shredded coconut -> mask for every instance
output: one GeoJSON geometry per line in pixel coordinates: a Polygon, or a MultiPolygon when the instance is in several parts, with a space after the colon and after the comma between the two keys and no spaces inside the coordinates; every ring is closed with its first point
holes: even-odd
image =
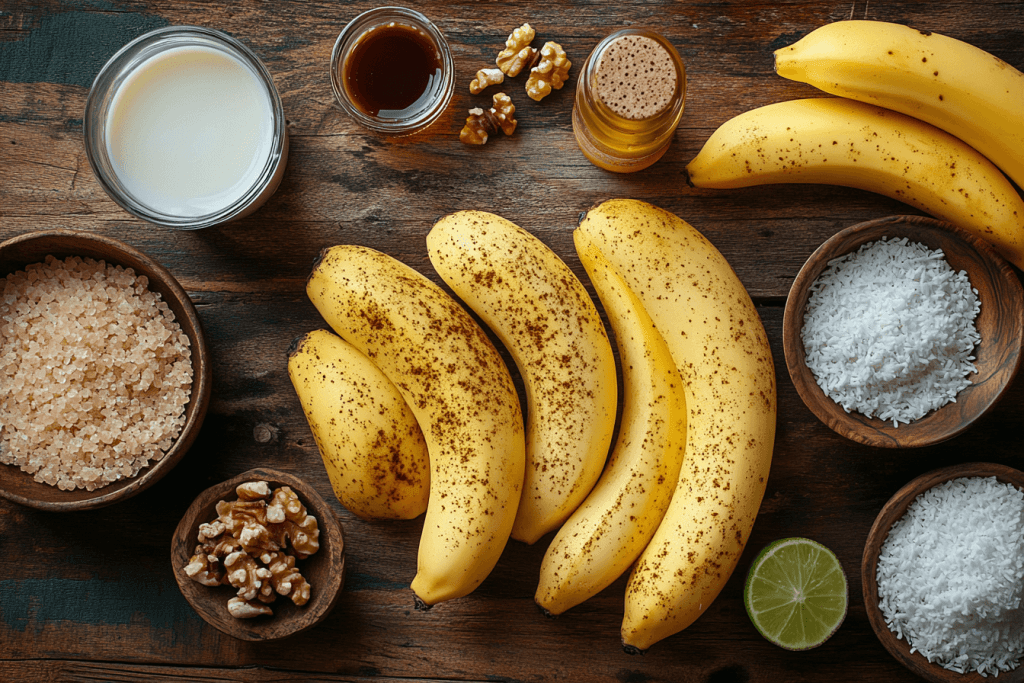
{"type": "Polygon", "coordinates": [[[132,477],[148,464],[161,458],[180,433],[193,380],[189,341],[160,295],[148,290],[148,279],[122,267],[75,257],[60,261],[49,255],[43,263],[33,264],[0,280],[0,437],[0,463],[16,465],[39,481],[68,491],[80,487],[92,491],[124,477],[132,477]]]}
{"type": "Polygon", "coordinates": [[[972,352],[981,338],[973,322],[981,309],[976,290],[972,288],[965,271],[954,273],[941,252],[903,238],[866,243],[855,252],[832,260],[813,284],[805,312],[802,336],[807,364],[824,393],[847,410],[893,422],[894,426],[915,420],[948,403],[971,382],[966,377],[976,371],[972,352]]]}
{"type": "Polygon", "coordinates": [[[915,498],[902,518],[893,525],[881,549],[877,567],[879,606],[890,629],[928,660],[958,673],[976,671],[983,676],[1016,669],[1024,652],[1024,607],[1021,600],[1024,587],[1024,494],[1014,486],[998,482],[995,477],[960,478],[936,486],[915,498]]]}

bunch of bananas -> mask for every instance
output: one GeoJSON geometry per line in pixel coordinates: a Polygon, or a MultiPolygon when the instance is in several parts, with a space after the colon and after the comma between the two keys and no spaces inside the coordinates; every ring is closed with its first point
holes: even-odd
{"type": "Polygon", "coordinates": [[[798,100],[769,105],[742,114],[721,125],[686,168],[690,182],[696,187],[735,188],[771,183],[815,183],[841,185],[873,191],[904,202],[971,231],[992,244],[1009,261],[1024,269],[1024,202],[1006,176],[1024,186],[1024,74],[989,53],[946,36],[880,21],[839,21],[817,29],[794,44],[775,51],[775,69],[779,75],[815,86],[840,98],[798,100]]]}
{"type": "Polygon", "coordinates": [[[494,566],[510,535],[529,544],[561,525],[589,493],[603,470],[614,427],[617,399],[615,361],[608,337],[592,299],[567,265],[535,237],[499,216],[466,210],[440,219],[427,238],[428,253],[439,274],[499,336],[519,366],[526,390],[528,417],[525,426],[511,375],[484,332],[461,306],[425,277],[389,256],[362,247],[340,246],[323,251],[307,283],[307,295],[340,338],[322,329],[298,339],[289,353],[289,371],[337,497],[352,513],[367,519],[411,518],[426,511],[413,589],[420,607],[466,595],[480,584],[494,566]]]}
{"type": "Polygon", "coordinates": [[[614,355],[594,302],[567,265],[537,238],[498,215],[466,210],[439,219],[427,237],[428,256],[439,274],[505,344],[519,368],[526,391],[526,425],[510,374],[484,332],[457,302],[419,273],[390,257],[367,248],[340,245],[323,251],[307,283],[308,296],[340,338],[323,329],[300,337],[289,351],[289,371],[339,500],[353,513],[368,519],[407,518],[426,512],[413,588],[420,607],[466,595],[487,577],[510,536],[529,543],[558,528],[542,564],[536,600],[548,613],[560,613],[596,594],[634,565],[627,592],[622,637],[628,651],[641,650],[688,625],[710,605],[734,569],[753,524],[768,477],[775,430],[775,379],[767,338],[749,297],[724,258],[701,234],[675,216],[638,200],[613,200],[589,210],[574,234],[577,250],[614,328],[621,357],[624,405],[620,433],[607,462],[618,396],[614,355]]]}
{"type": "MultiPolygon", "coordinates": [[[[413,589],[420,608],[466,595],[478,586],[493,569],[509,538],[521,495],[525,463],[525,441],[520,403],[511,377],[500,355],[478,324],[441,288],[405,264],[369,248],[345,245],[324,250],[307,281],[307,294],[329,325],[382,373],[400,395],[419,426],[429,460],[429,491],[413,589]]],[[[358,462],[374,456],[331,447],[332,420],[341,420],[341,429],[363,434],[363,441],[374,442],[377,404],[350,401],[350,393],[329,381],[339,367],[331,357],[323,354],[288,367],[300,398],[311,387],[321,387],[318,409],[306,410],[328,471],[344,468],[352,476],[376,475],[376,468],[359,468],[358,462]],[[308,379],[320,372],[325,380],[308,379]]],[[[385,449],[375,463],[383,469],[417,458],[414,453],[385,449]]],[[[398,498],[423,495],[417,486],[400,487],[387,478],[381,494],[398,498]]],[[[387,417],[396,423],[378,432],[386,436],[408,430],[408,422],[397,410],[387,417]]],[[[352,383],[364,382],[353,374],[352,383]]]]}
{"type": "MultiPolygon", "coordinates": [[[[767,336],[749,295],[724,257],[701,233],[671,213],[635,200],[609,200],[590,210],[576,229],[577,249],[607,307],[611,319],[626,346],[641,345],[635,329],[647,327],[643,312],[658,332],[679,375],[688,419],[674,422],[669,429],[686,442],[683,461],[667,508],[636,562],[628,580],[621,636],[626,652],[638,652],[687,627],[711,605],[734,570],[751,531],[766,487],[773,452],[777,405],[774,368],[767,336]],[[623,315],[611,296],[623,287],[636,296],[623,315]],[[625,321],[631,314],[640,317],[631,329],[625,321]]],[[[604,529],[597,529],[597,537],[629,521],[634,509],[615,509],[613,500],[604,529]]],[[[562,564],[550,550],[541,571],[563,574],[562,564]]],[[[544,586],[558,586],[560,576],[542,577],[538,600],[545,605],[544,586]]],[[[674,378],[658,394],[664,402],[674,403],[674,378]]],[[[660,505],[650,503],[634,516],[658,517],[660,505]]],[[[609,561],[602,570],[618,576],[619,565],[609,561]]],[[[584,554],[601,542],[582,546],[584,554]]],[[[650,363],[665,365],[655,354],[650,363]]]]}

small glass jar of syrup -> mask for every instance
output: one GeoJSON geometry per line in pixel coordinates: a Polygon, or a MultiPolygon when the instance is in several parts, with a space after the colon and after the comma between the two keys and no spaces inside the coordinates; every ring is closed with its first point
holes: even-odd
{"type": "Polygon", "coordinates": [[[575,137],[583,154],[598,167],[615,172],[632,172],[641,170],[656,162],[667,150],[683,113],[686,88],[685,66],[674,47],[661,34],[645,29],[624,29],[611,34],[597,45],[582,68],[578,82],[572,120],[575,137]]]}
{"type": "Polygon", "coordinates": [[[333,49],[331,63],[331,78],[335,96],[342,109],[358,123],[377,132],[392,135],[408,135],[425,129],[443,113],[454,93],[454,64],[446,39],[432,22],[419,12],[401,7],[380,7],[360,14],[342,30],[333,49]]]}

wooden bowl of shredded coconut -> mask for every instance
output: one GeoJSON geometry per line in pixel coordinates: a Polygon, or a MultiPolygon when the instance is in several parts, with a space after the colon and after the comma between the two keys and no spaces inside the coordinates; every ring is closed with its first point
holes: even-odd
{"type": "Polygon", "coordinates": [[[44,510],[65,511],[102,507],[133,496],[153,484],[179,461],[196,437],[208,406],[211,382],[207,350],[194,305],[174,277],[157,262],[117,240],[89,233],[58,229],[25,234],[0,244],[0,386],[0,495],[14,502],[44,510]]]}
{"type": "Polygon", "coordinates": [[[783,338],[786,363],[796,390],[810,410],[832,430],[864,445],[895,448],[919,447],[939,443],[963,432],[999,400],[1019,369],[1024,328],[1024,291],[1012,267],[983,240],[953,225],[921,216],[894,216],[854,225],[837,233],[811,255],[793,282],[784,311],[783,338]]]}
{"type": "Polygon", "coordinates": [[[1017,683],[1024,681],[1024,536],[1024,472],[996,463],[972,462],[924,473],[900,489],[881,509],[866,539],[861,566],[862,592],[868,621],[884,647],[914,674],[934,683],[979,683],[986,681],[1017,683]]]}

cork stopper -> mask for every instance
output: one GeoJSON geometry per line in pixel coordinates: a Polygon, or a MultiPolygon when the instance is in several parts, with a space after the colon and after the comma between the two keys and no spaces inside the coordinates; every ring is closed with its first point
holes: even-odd
{"type": "Polygon", "coordinates": [[[628,120],[642,120],[652,118],[666,109],[670,104],[678,86],[675,66],[669,51],[653,38],[640,35],[625,35],[614,40],[603,50],[596,68],[596,96],[614,113],[628,120]]]}

